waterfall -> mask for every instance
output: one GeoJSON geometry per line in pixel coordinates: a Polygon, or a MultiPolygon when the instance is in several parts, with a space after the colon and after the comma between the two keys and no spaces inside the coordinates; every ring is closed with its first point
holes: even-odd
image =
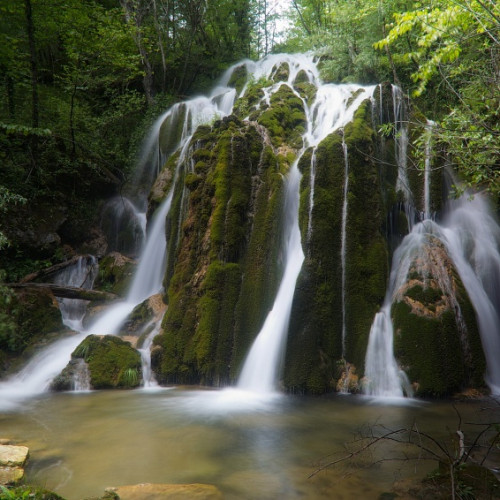
{"type": "MultiPolygon", "coordinates": [[[[117,335],[123,323],[135,307],[150,296],[160,291],[167,258],[167,248],[165,234],[165,221],[171,205],[175,183],[179,169],[183,167],[191,137],[198,126],[227,115],[233,106],[235,95],[234,89],[218,86],[209,97],[197,97],[174,106],[162,115],[154,124],[144,144],[139,160],[135,176],[136,182],[130,190],[129,197],[114,199],[108,206],[108,210],[118,212],[120,216],[124,215],[125,224],[132,224],[133,228],[144,228],[147,196],[152,183],[168,154],[180,149],[181,153],[179,157],[172,187],[153,217],[132,283],[125,300],[112,305],[85,330],[81,325],[81,317],[65,320],[76,333],[71,336],[57,341],[43,349],[33,357],[23,369],[8,380],[0,383],[0,399],[2,407],[12,406],[26,398],[47,390],[53,378],[60,373],[70,360],[71,353],[89,334],[104,335],[117,335]],[[171,149],[161,152],[159,137],[162,133],[168,137],[167,145],[171,149]]],[[[75,282],[83,286],[83,280],[79,277],[75,277],[75,282]]],[[[61,309],[67,308],[64,302],[61,309]]],[[[150,384],[151,377],[145,383],[150,384]]]]}
{"type": "MultiPolygon", "coordinates": [[[[53,278],[53,282],[57,284],[87,289],[92,289],[97,274],[98,266],[97,261],[94,256],[89,255],[87,256],[80,256],[75,263],[59,271],[53,278]]],[[[86,312],[88,301],[78,300],[80,299],[57,298],[62,318],[63,324],[69,328],[77,331],[83,328],[81,323],[86,312]]]]}
{"type": "MultiPolygon", "coordinates": [[[[466,192],[457,200],[450,201],[442,224],[428,219],[414,226],[410,234],[405,237],[393,257],[390,281],[383,307],[374,320],[370,333],[366,359],[366,368],[365,373],[367,381],[364,391],[368,395],[401,397],[405,391],[409,396],[408,381],[399,368],[393,354],[393,329],[390,313],[395,294],[407,279],[410,263],[416,259],[423,244],[430,237],[436,238],[444,245],[457,271],[475,310],[487,364],[487,373],[485,379],[493,394],[500,394],[500,320],[498,312],[500,304],[500,228],[492,215],[484,194],[475,194],[471,200],[471,194],[466,192]]],[[[452,295],[452,288],[445,280],[450,278],[446,273],[435,272],[434,276],[443,290],[452,295]]],[[[456,299],[451,296],[452,306],[457,315],[457,324],[463,327],[461,312],[456,299]]]]}
{"type": "Polygon", "coordinates": [[[287,184],[285,207],[286,229],[286,264],[284,274],[272,309],[268,315],[260,332],[250,350],[241,373],[238,383],[238,388],[258,392],[272,392],[275,388],[276,380],[287,331],[296,281],[304,259],[304,255],[302,250],[300,230],[298,224],[298,212],[300,173],[296,161],[292,167],[287,184]]]}
{"type": "Polygon", "coordinates": [[[432,152],[432,130],[435,122],[428,120],[426,126],[425,134],[426,134],[425,154],[424,171],[424,219],[427,219],[431,217],[430,204],[430,176],[431,172],[432,152]]]}
{"type": "Polygon", "coordinates": [[[343,134],[342,141],[342,145],[344,156],[344,164],[345,162],[344,175],[343,204],[342,213],[341,238],[341,267],[342,271],[341,282],[342,318],[342,358],[345,359],[346,325],[346,288],[345,290],[346,282],[346,244],[347,236],[346,231],[347,227],[348,205],[349,171],[348,151],[343,134]]]}
{"type": "Polygon", "coordinates": [[[409,138],[408,137],[408,123],[405,97],[402,91],[399,87],[392,85],[392,91],[394,115],[394,134],[396,162],[398,167],[398,175],[396,187],[397,191],[402,192],[404,197],[404,208],[408,225],[408,233],[412,229],[415,219],[415,209],[407,172],[407,154],[409,138]]]}
{"type": "MultiPolygon", "coordinates": [[[[312,58],[304,55],[293,56],[276,55],[267,57],[257,63],[253,70],[253,77],[269,76],[269,71],[277,63],[288,62],[290,70],[287,82],[293,90],[292,84],[301,68],[305,71],[310,81],[316,85],[317,91],[314,102],[310,107],[302,98],[307,119],[307,129],[303,137],[304,146],[297,159],[292,166],[287,183],[286,199],[284,207],[285,215],[285,232],[286,236],[285,269],[274,304],[254,342],[244,363],[238,382],[238,388],[262,393],[271,392],[276,389],[281,361],[288,332],[289,320],[296,283],[304,258],[298,221],[300,175],[298,168],[300,157],[308,147],[312,147],[312,159],[319,143],[334,131],[344,126],[351,120],[362,101],[372,96],[375,86],[371,86],[322,84],[312,58]]],[[[269,103],[270,97],[284,82],[280,82],[264,90],[264,100],[269,103]]],[[[312,234],[312,208],[314,201],[313,197],[310,201],[309,225],[312,234]]],[[[311,173],[311,189],[313,192],[314,173],[311,173]]]]}
{"type": "Polygon", "coordinates": [[[310,182],[309,205],[308,221],[307,236],[307,242],[309,243],[311,239],[312,231],[312,218],[314,203],[314,190],[315,186],[316,164],[316,150],[315,148],[311,157],[310,172],[310,182]]]}

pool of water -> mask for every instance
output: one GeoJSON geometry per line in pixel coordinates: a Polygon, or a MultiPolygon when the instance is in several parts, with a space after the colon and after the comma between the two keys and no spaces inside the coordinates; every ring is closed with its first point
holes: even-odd
{"type": "MultiPolygon", "coordinates": [[[[451,403],[401,400],[377,401],[359,396],[300,397],[279,395],[261,396],[234,390],[221,391],[187,388],[171,388],[152,391],[100,391],[84,393],[47,394],[31,400],[15,410],[0,412],[0,435],[30,448],[30,460],[27,470],[27,480],[55,491],[69,500],[101,495],[106,487],[140,483],[206,483],[216,485],[228,499],[327,499],[376,498],[401,478],[422,477],[436,466],[436,462],[420,460],[394,461],[397,446],[384,442],[367,453],[310,476],[320,467],[362,446],[359,435],[372,429],[381,433],[381,424],[392,430],[417,425],[420,432],[430,432],[453,450],[451,435],[457,430],[458,416],[451,403]]],[[[456,406],[464,422],[486,420],[492,416],[480,410],[485,404],[474,402],[456,406]]],[[[418,456],[416,450],[406,449],[414,457],[418,456]]]]}

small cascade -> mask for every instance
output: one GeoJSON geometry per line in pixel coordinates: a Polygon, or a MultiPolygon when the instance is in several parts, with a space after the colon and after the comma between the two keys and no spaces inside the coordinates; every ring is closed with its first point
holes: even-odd
{"type": "Polygon", "coordinates": [[[408,137],[408,123],[405,96],[399,87],[392,85],[392,90],[394,115],[394,129],[395,152],[398,169],[398,176],[396,186],[397,191],[402,191],[404,198],[404,208],[408,224],[408,233],[412,229],[415,219],[415,209],[407,172],[407,154],[409,138],[408,137]]]}
{"type": "Polygon", "coordinates": [[[349,177],[349,166],[347,145],[344,140],[344,136],[343,134],[342,145],[345,165],[344,172],[343,206],[342,211],[341,240],[341,266],[342,272],[341,283],[342,291],[341,289],[342,311],[342,359],[345,359],[346,327],[346,251],[347,233],[348,199],[349,177]]]}
{"type": "Polygon", "coordinates": [[[405,374],[398,366],[393,354],[393,329],[390,314],[391,302],[386,302],[380,311],[376,315],[370,331],[365,368],[365,383],[363,389],[364,393],[371,396],[380,397],[403,397],[405,393],[409,397],[413,396],[410,384],[405,374]]]}
{"type": "Polygon", "coordinates": [[[312,216],[314,204],[314,193],[316,170],[316,150],[315,148],[311,156],[310,175],[310,181],[309,204],[308,222],[307,235],[307,242],[309,243],[311,239],[312,231],[312,216]]]}
{"type": "Polygon", "coordinates": [[[139,255],[145,240],[146,230],[146,216],[145,211],[141,212],[129,199],[124,196],[119,196],[113,198],[106,203],[101,213],[101,227],[105,234],[108,244],[107,252],[116,251],[128,255],[135,256],[139,255]]]}
{"type": "Polygon", "coordinates": [[[485,379],[493,394],[500,394],[500,333],[500,228],[491,213],[488,201],[484,194],[475,194],[471,200],[469,193],[464,193],[459,199],[450,201],[447,215],[444,220],[442,229],[444,242],[461,278],[476,312],[484,352],[487,364],[487,372],[485,379]]]}
{"type": "Polygon", "coordinates": [[[90,375],[87,363],[82,359],[75,359],[75,369],[73,377],[73,390],[76,392],[83,392],[91,390],[90,375]]]}
{"type": "Polygon", "coordinates": [[[162,316],[160,318],[156,318],[150,322],[145,326],[144,331],[150,331],[144,340],[141,347],[137,349],[141,355],[142,365],[143,383],[145,388],[150,388],[157,387],[158,385],[151,368],[151,347],[155,336],[160,332],[162,316]]]}
{"type": "MultiPolygon", "coordinates": [[[[53,282],[60,285],[70,286],[87,289],[92,289],[94,281],[97,275],[98,269],[97,261],[94,256],[88,255],[86,256],[80,256],[75,263],[58,272],[53,278],[53,282]]],[[[82,330],[82,321],[85,314],[88,302],[79,299],[57,298],[62,318],[63,323],[71,329],[77,331],[82,330]]]]}
{"type": "Polygon", "coordinates": [[[423,218],[426,219],[431,218],[430,201],[430,177],[431,173],[432,151],[432,130],[435,123],[429,120],[428,119],[425,132],[426,134],[425,156],[424,171],[424,214],[423,218]]]}

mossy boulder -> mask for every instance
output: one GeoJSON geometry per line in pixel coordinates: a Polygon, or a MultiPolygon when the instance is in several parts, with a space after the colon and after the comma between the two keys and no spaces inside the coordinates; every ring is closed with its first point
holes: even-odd
{"type": "Polygon", "coordinates": [[[244,87],[248,78],[248,71],[245,64],[242,64],[236,67],[235,67],[228,81],[227,87],[235,88],[238,94],[240,94],[244,87]]]}
{"type": "Polygon", "coordinates": [[[396,293],[392,309],[395,336],[394,341],[394,351],[397,359],[415,387],[417,395],[443,397],[468,387],[480,387],[484,385],[485,360],[477,327],[474,311],[467,294],[455,268],[442,243],[434,236],[426,235],[424,242],[416,254],[410,266],[407,279],[396,293]]]}
{"type": "Polygon", "coordinates": [[[75,350],[72,354],[72,358],[84,360],[87,364],[90,376],[90,384],[92,389],[100,389],[121,388],[128,389],[138,387],[142,381],[141,356],[136,350],[132,348],[131,344],[117,337],[108,335],[104,336],[89,335],[75,350]]]}

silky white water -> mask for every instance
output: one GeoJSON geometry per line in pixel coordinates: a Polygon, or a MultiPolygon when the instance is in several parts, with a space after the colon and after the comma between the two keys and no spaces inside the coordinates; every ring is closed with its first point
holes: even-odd
{"type": "Polygon", "coordinates": [[[345,359],[346,329],[346,261],[347,239],[347,228],[348,206],[349,173],[348,149],[343,136],[342,141],[342,145],[344,157],[344,173],[343,202],[341,228],[341,269],[342,273],[341,280],[342,322],[342,359],[345,359]]]}

